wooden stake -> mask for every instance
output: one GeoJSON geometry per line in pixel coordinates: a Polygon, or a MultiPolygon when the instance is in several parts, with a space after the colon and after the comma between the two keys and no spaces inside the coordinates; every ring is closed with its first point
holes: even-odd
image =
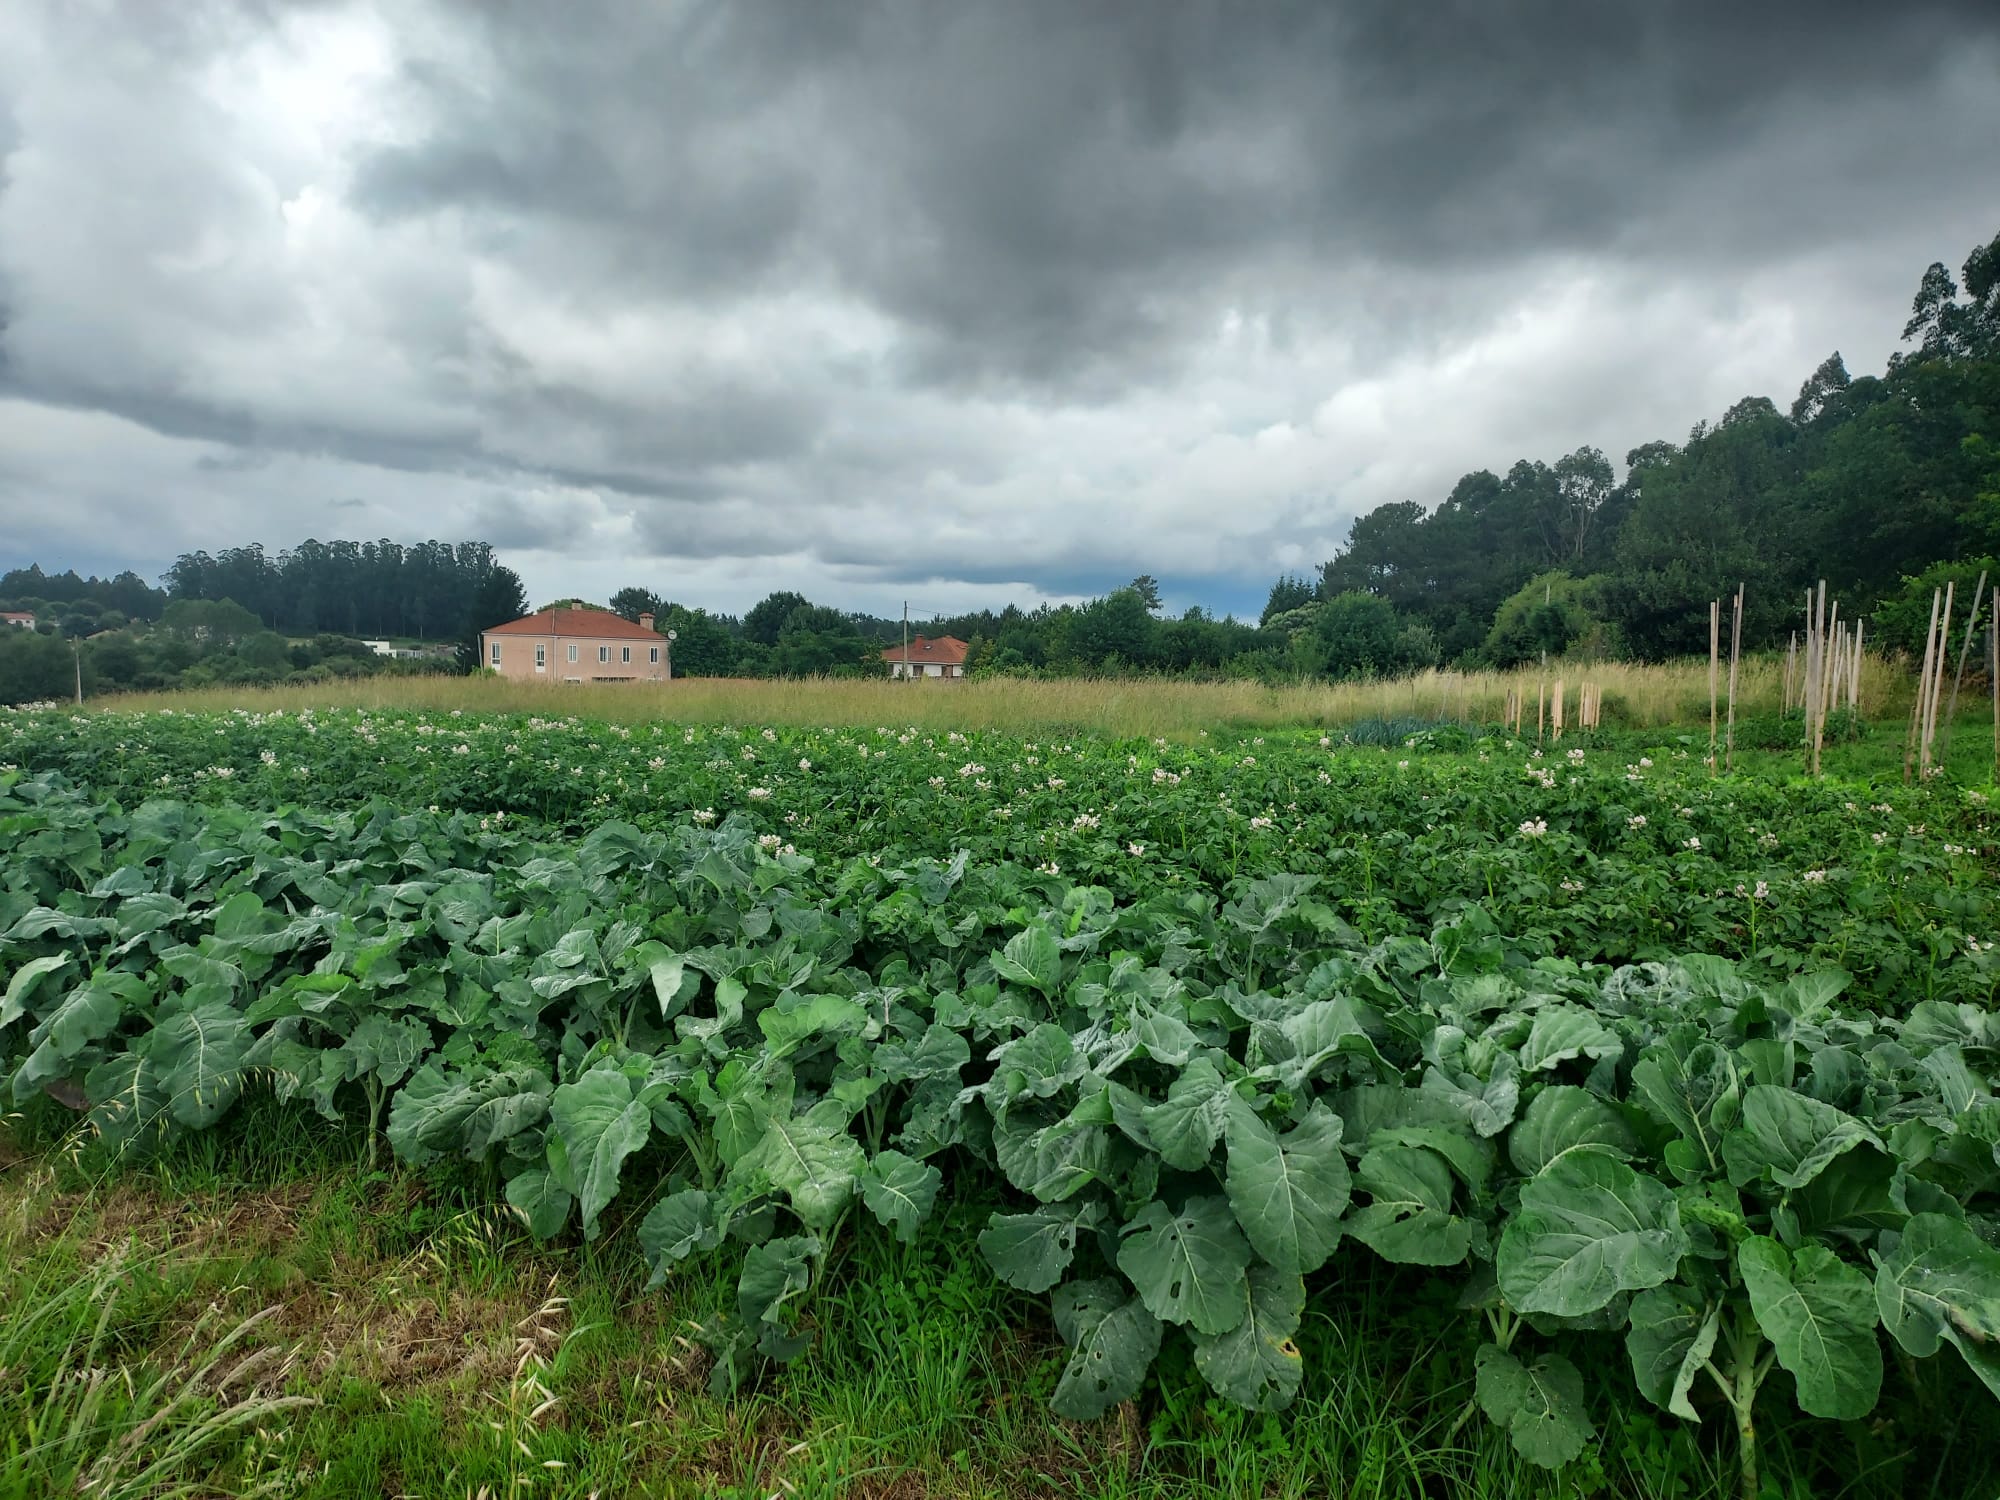
{"type": "Polygon", "coordinates": [[[1937,718],[1948,654],[1948,644],[1954,605],[1955,581],[1948,581],[1945,590],[1943,612],[1940,621],[1935,661],[1935,676],[1930,688],[1923,738],[1920,748],[1920,768],[1923,775],[1928,776],[1932,762],[1932,747],[1935,739],[1937,718]]]}
{"type": "Polygon", "coordinates": [[[1740,583],[1734,598],[1732,617],[1732,641],[1728,685],[1728,718],[1725,769],[1733,771],[1733,736],[1744,599],[1744,585],[1740,583]]]}
{"type": "Polygon", "coordinates": [[[1975,588],[1967,621],[1965,638],[1962,643],[1951,693],[1945,716],[1943,743],[1940,752],[1940,762],[1944,763],[1948,758],[1957,703],[1965,669],[1966,661],[1983,602],[1986,572],[1982,570],[1975,588]]]}
{"type": "Polygon", "coordinates": [[[1560,741],[1564,726],[1564,682],[1559,678],[1554,685],[1552,708],[1552,741],[1560,741]]]}
{"type": "Polygon", "coordinates": [[[1709,680],[1711,707],[1709,769],[1712,776],[1716,771],[1719,644],[1720,638],[1720,600],[1711,600],[1710,623],[1710,667],[1709,680]]]}
{"type": "Polygon", "coordinates": [[[1942,591],[1934,589],[1933,605],[1927,627],[1925,650],[1920,672],[1919,684],[1912,706],[1911,724],[1906,741],[1904,779],[1907,784],[1911,778],[1923,717],[1924,701],[1928,693],[1938,614],[1942,599],[1942,591]]]}
{"type": "Polygon", "coordinates": [[[1863,639],[1864,623],[1861,619],[1855,622],[1854,648],[1848,692],[1849,710],[1858,715],[1859,694],[1864,645],[1863,639]]]}

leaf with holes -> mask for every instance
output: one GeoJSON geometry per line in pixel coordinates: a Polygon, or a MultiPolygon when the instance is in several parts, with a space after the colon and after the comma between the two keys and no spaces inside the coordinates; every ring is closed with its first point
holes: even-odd
{"type": "Polygon", "coordinates": [[[1059,1332],[1072,1351],[1050,1403],[1057,1414],[1073,1420],[1092,1420],[1137,1395],[1160,1346],[1162,1331],[1159,1319],[1114,1279],[1104,1278],[1059,1288],[1051,1302],[1059,1332]]]}
{"type": "Polygon", "coordinates": [[[1516,1450],[1538,1466],[1554,1469],[1578,1457],[1596,1434],[1585,1408],[1582,1376],[1566,1358],[1545,1353],[1529,1364],[1489,1343],[1475,1355],[1476,1400],[1489,1419],[1506,1431],[1516,1450]]]}
{"type": "Polygon", "coordinates": [[[1246,1314],[1245,1275],[1252,1253],[1222,1197],[1190,1199],[1177,1215],[1156,1200],[1124,1228],[1116,1262],[1137,1289],[1148,1311],[1164,1322],[1189,1325],[1202,1334],[1222,1334],[1237,1326],[1246,1314]]]}
{"type": "Polygon", "coordinates": [[[1302,1357],[1292,1338],[1300,1323],[1305,1293],[1303,1278],[1268,1265],[1252,1266],[1244,1286],[1245,1312],[1236,1327],[1220,1335],[1195,1334],[1195,1364],[1213,1389],[1241,1406],[1258,1411],[1277,1411],[1291,1404],[1302,1378],[1302,1357]]]}

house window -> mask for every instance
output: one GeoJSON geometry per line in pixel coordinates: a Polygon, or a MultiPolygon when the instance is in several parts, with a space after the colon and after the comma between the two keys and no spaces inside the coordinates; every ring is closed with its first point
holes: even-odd
{"type": "Polygon", "coordinates": [[[621,647],[621,662],[627,664],[631,662],[631,649],[629,646],[621,647]]]}
{"type": "Polygon", "coordinates": [[[546,646],[539,643],[536,647],[535,664],[538,670],[546,668],[546,646]]]}
{"type": "Polygon", "coordinates": [[[657,647],[649,647],[649,660],[650,664],[657,665],[660,660],[660,649],[657,647]]]}
{"type": "Polygon", "coordinates": [[[498,668],[501,664],[501,643],[491,643],[490,650],[490,662],[493,667],[498,668]]]}
{"type": "Polygon", "coordinates": [[[598,648],[598,660],[601,664],[609,662],[610,656],[610,648],[601,644],[598,648]]]}
{"type": "Polygon", "coordinates": [[[570,644],[567,648],[567,660],[571,663],[575,663],[579,660],[578,653],[578,646],[575,644],[570,644]]]}

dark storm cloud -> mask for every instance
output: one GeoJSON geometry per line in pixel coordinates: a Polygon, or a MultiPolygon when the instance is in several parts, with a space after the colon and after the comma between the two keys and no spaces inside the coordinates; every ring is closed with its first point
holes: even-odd
{"type": "MultiPolygon", "coordinates": [[[[1666,256],[1713,239],[1774,245],[1819,233],[1850,211],[1843,166],[1873,172],[1871,103],[1917,98],[1942,69],[2000,35],[2000,8],[1987,3],[1882,5],[1359,5],[902,4],[625,7],[470,6],[503,79],[477,91],[429,66],[408,77],[438,126],[429,138],[382,153],[361,172],[362,202],[398,215],[449,205],[478,214],[565,219],[603,235],[589,259],[627,294],[676,295],[793,266],[889,311],[912,335],[900,366],[911,381],[997,378],[1084,395],[1171,374],[1177,343],[1225,302],[1289,304],[1293,316],[1338,324],[1363,310],[1302,295],[1325,272],[1358,262],[1432,276],[1615,243],[1666,256]],[[1787,147],[1817,148],[1810,170],[1717,200],[1708,194],[1718,162],[1787,147]]],[[[1932,128],[1920,107],[1900,134],[1932,128]]]]}

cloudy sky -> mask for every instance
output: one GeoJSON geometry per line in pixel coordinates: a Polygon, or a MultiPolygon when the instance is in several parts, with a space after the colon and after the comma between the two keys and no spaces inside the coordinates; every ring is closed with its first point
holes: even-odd
{"type": "Polygon", "coordinates": [[[1856,373],[1882,367],[1926,263],[1959,261],[2000,227],[2000,4],[1971,3],[1197,3],[1193,0],[795,0],[358,0],[4,0],[0,24],[0,563],[158,573],[179,551],[310,537],[491,539],[538,599],[643,584],[684,601],[738,612],[775,587],[885,614],[1090,595],[1150,571],[1169,602],[1255,612],[1273,576],[1329,557],[1355,514],[1387,500],[1437,501],[1460,473],[1597,444],[1613,457],[1759,392],[1784,402],[1836,347],[1856,373]]]}

